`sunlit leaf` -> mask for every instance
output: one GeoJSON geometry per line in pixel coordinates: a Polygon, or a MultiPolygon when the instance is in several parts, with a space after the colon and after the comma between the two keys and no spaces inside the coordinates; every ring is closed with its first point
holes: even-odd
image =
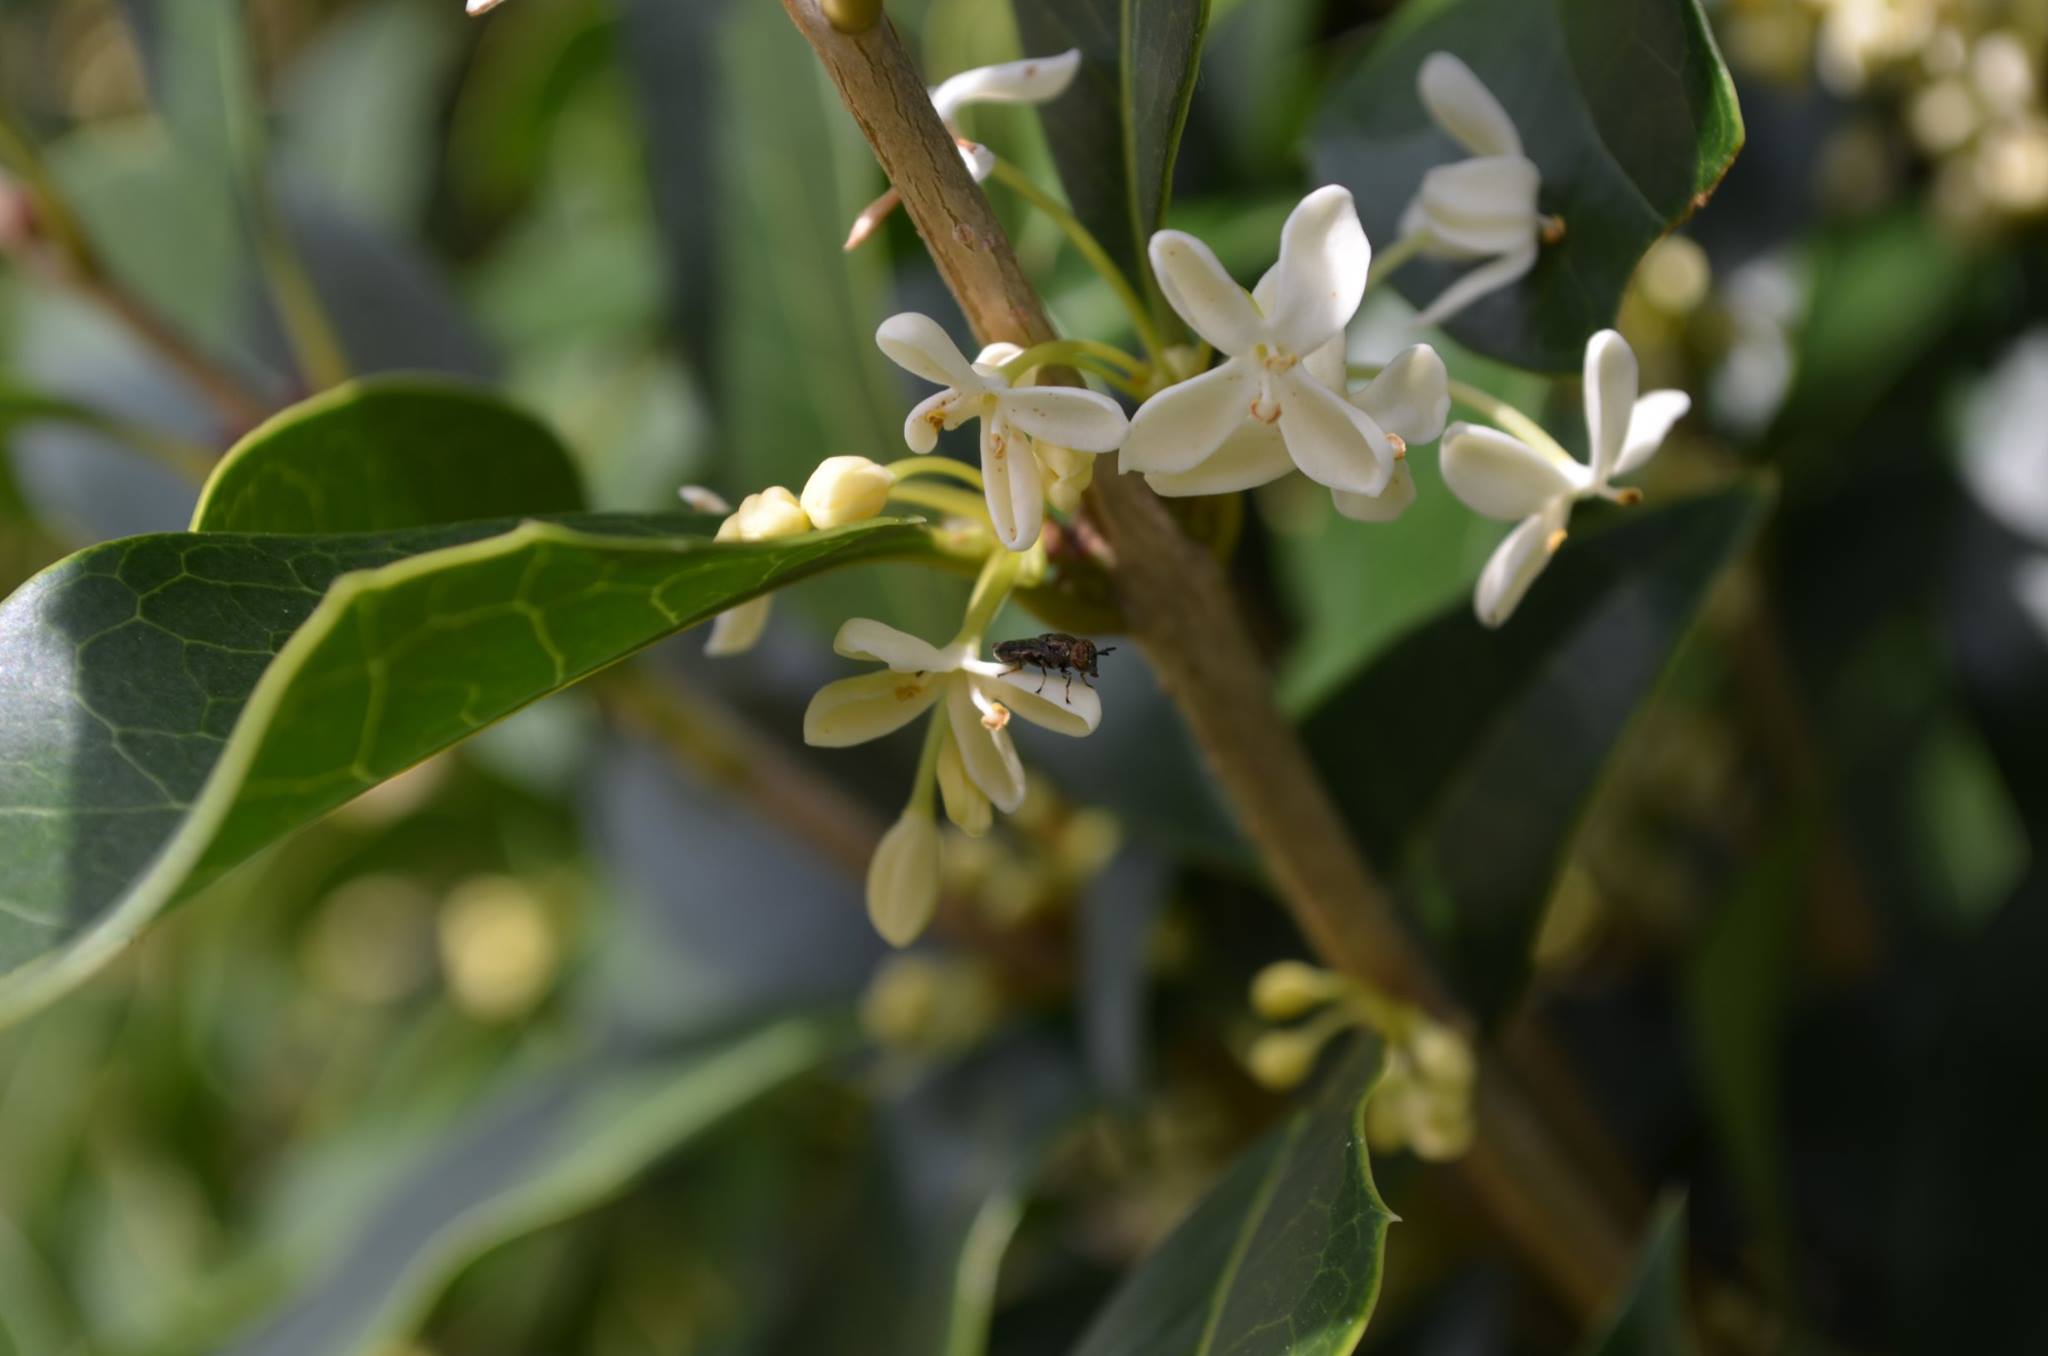
{"type": "Polygon", "coordinates": [[[1247,1153],[1112,1297],[1082,1339],[1073,1356],[1347,1356],[1364,1332],[1379,1292],[1386,1229],[1393,1217],[1377,1194],[1364,1141],[1362,1109],[1380,1074],[1381,1050],[1376,1042],[1362,1041],[1332,1073],[1312,1104],[1247,1153]]]}
{"type": "MultiPolygon", "coordinates": [[[[1446,49],[1463,59],[1506,107],[1542,177],[1541,210],[1563,218],[1565,234],[1517,286],[1490,296],[1449,322],[1450,334],[1477,352],[1532,368],[1565,371],[1577,368],[1587,335],[1612,323],[1625,288],[1642,254],[1711,195],[1743,142],[1743,125],[1734,90],[1697,0],[1410,0],[1384,32],[1332,81],[1312,138],[1316,177],[1352,188],[1370,238],[1383,250],[1399,238],[1400,217],[1428,169],[1469,155],[1429,120],[1416,91],[1416,71],[1428,53],[1446,49]]],[[[1417,261],[1393,275],[1402,293],[1421,305],[1473,265],[1417,261]]]]}

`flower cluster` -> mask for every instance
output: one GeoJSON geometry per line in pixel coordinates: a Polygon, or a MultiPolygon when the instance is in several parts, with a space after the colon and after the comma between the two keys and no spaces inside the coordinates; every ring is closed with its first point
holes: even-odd
{"type": "MultiPolygon", "coordinates": [[[[1024,195],[1056,219],[1122,298],[1146,357],[1083,337],[985,347],[971,361],[935,319],[911,311],[886,318],[874,337],[889,360],[939,389],[915,402],[903,426],[910,457],[887,467],[857,456],[825,461],[799,496],[777,486],[748,497],[721,525],[719,540],[760,541],[872,517],[891,498],[940,511],[987,545],[981,577],[957,635],[942,647],[864,618],[845,623],[834,648],[880,669],[824,686],[805,714],[805,740],[822,748],[867,743],[925,718],[925,749],[906,810],[883,838],[869,869],[868,902],[877,930],[898,946],[917,937],[932,918],[941,887],[938,811],[971,836],[1023,802],[1025,775],[1009,729],[1013,717],[1074,738],[1093,732],[1102,712],[1088,678],[1047,693],[1043,676],[982,658],[985,633],[1011,591],[1044,571],[1046,515],[1076,513],[1103,456],[1165,496],[1213,495],[1251,489],[1296,473],[1328,491],[1337,514],[1368,523],[1397,519],[1417,495],[1409,460],[1416,448],[1444,439],[1440,467],[1449,490],[1478,513],[1519,521],[1479,578],[1474,606],[1483,624],[1502,624],[1563,540],[1573,504],[1588,497],[1635,502],[1611,482],[1643,465],[1688,405],[1677,391],[1638,396],[1635,358],[1618,335],[1604,331],[1588,345],[1585,387],[1592,460],[1580,464],[1532,421],[1484,392],[1455,383],[1429,344],[1414,344],[1380,367],[1349,363],[1346,335],[1375,275],[1373,252],[1349,191],[1333,184],[1308,193],[1285,220],[1273,265],[1247,291],[1202,240],[1175,229],[1156,232],[1146,250],[1160,296],[1202,346],[1169,350],[1142,301],[1081,225],[1043,193],[1024,195]],[[941,434],[975,425],[979,465],[938,455],[941,434]],[[1453,396],[1502,427],[1447,422],[1453,396]],[[947,476],[978,489],[979,499],[957,487],[903,484],[911,476],[947,476]],[[1074,372],[1129,399],[1070,382],[1074,372]]],[[[1527,272],[1559,225],[1538,211],[1541,177],[1507,112],[1461,60],[1438,52],[1417,73],[1423,105],[1470,157],[1428,171],[1381,271],[1417,255],[1472,261],[1474,267],[1417,317],[1434,324],[1527,272]]],[[[1410,1101],[1408,1141],[1444,1149],[1458,1139],[1444,1101],[1453,1080],[1428,1042],[1394,1045],[1387,1105],[1410,1101]]],[[[1080,58],[1070,54],[962,73],[931,92],[943,120],[973,101],[1043,102],[1069,86],[1080,58]]],[[[1313,1058],[1316,1042],[1297,1032],[1272,1034],[1253,1057],[1270,1081],[1284,1081],[1313,1058]]],[[[733,654],[757,641],[770,605],[762,598],[723,614],[712,631],[711,652],[733,654]]],[[[1021,180],[982,146],[960,142],[974,173],[1021,180]]],[[[894,202],[886,196],[856,225],[854,244],[894,202]]]]}

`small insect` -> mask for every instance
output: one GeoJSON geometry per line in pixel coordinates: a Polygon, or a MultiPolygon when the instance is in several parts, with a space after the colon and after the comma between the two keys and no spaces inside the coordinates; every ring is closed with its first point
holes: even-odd
{"type": "Polygon", "coordinates": [[[1064,673],[1069,696],[1074,673],[1082,674],[1084,686],[1092,686],[1087,679],[1099,675],[1099,658],[1116,650],[1115,646],[1098,648],[1092,640],[1059,633],[1047,633],[1031,638],[999,642],[993,648],[996,660],[1011,666],[1006,672],[1015,672],[1026,666],[1035,666],[1041,669],[1041,683],[1036,691],[1042,693],[1046,677],[1054,670],[1064,673]]]}

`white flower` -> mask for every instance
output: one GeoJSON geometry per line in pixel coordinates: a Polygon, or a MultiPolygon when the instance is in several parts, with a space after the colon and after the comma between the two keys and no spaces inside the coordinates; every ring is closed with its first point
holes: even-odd
{"type": "Polygon", "coordinates": [[[911,806],[883,836],[870,862],[866,884],[866,900],[870,918],[878,934],[893,947],[907,946],[922,933],[935,913],[940,887],[940,844],[936,825],[929,809],[911,806]]]}
{"type": "Polygon", "coordinates": [[[856,456],[833,456],[822,461],[807,481],[800,497],[801,506],[814,528],[825,529],[872,518],[882,512],[895,480],[888,469],[866,457],[856,456]]]}
{"type": "Polygon", "coordinates": [[[953,429],[973,418],[981,420],[981,467],[989,512],[997,537],[1012,551],[1026,550],[1037,541],[1044,515],[1045,491],[1040,456],[1055,449],[1096,454],[1115,450],[1130,426],[1121,409],[1108,397],[1080,388],[1052,386],[1011,387],[999,368],[1020,352],[1011,344],[992,345],[971,365],[936,322],[918,313],[905,313],[888,318],[877,331],[877,343],[892,360],[915,375],[947,388],[914,407],[905,424],[905,442],[915,453],[931,453],[941,429],[953,429]]]}
{"type": "MultiPolygon", "coordinates": [[[[721,542],[756,542],[811,532],[814,526],[795,495],[783,486],[774,486],[745,498],[739,507],[720,525],[714,540],[721,542]]],[[[705,648],[706,655],[728,657],[749,651],[758,643],[772,610],[772,595],[765,594],[717,615],[705,648]]]]}
{"type": "Polygon", "coordinates": [[[1097,693],[1085,685],[1066,690],[1057,684],[1042,695],[1034,691],[1036,676],[1007,672],[1004,665],[978,659],[958,645],[943,650],[875,621],[855,618],[842,625],[833,645],[840,655],[886,664],[886,670],[831,682],[814,696],[805,714],[804,738],[813,747],[846,747],[879,738],[903,727],[943,700],[949,732],[967,782],[997,808],[1010,814],[1024,801],[1024,770],[1007,729],[1012,714],[1060,734],[1080,738],[1097,727],[1102,711],[1097,693]]]}
{"type": "Polygon", "coordinates": [[[1402,238],[1417,241],[1423,255],[1444,259],[1481,261],[1418,315],[1419,324],[1439,325],[1483,296],[1516,281],[1534,267],[1546,225],[1537,204],[1541,173],[1523,151],[1521,140],[1507,112],[1462,60],[1444,51],[1425,58],[1418,73],[1418,90],[1423,104],[1440,127],[1473,154],[1472,158],[1429,169],[1401,221],[1402,238]]]}
{"type": "MultiPolygon", "coordinates": [[[[962,157],[976,183],[984,182],[993,171],[995,158],[987,148],[961,136],[953,123],[960,108],[977,103],[1043,104],[1061,95],[1071,84],[1081,64],[1081,51],[1072,49],[1053,57],[1032,58],[959,72],[929,92],[940,119],[953,133],[962,157]]],[[[843,248],[850,252],[869,238],[898,203],[899,197],[893,188],[869,205],[856,219],[843,248]]]]}
{"type": "Polygon", "coordinates": [[[1676,390],[1653,391],[1638,398],[1639,374],[1635,356],[1620,334],[1606,329],[1589,339],[1584,360],[1584,398],[1592,463],[1583,465],[1552,445],[1538,448],[1492,428],[1456,423],[1445,434],[1440,460],[1446,485],[1470,508],[1488,517],[1521,521],[1495,551],[1480,574],[1474,608],[1482,624],[1496,628],[1506,620],[1564,540],[1573,503],[1596,496],[1630,504],[1641,498],[1636,490],[1613,488],[1612,479],[1641,468],[1659,448],[1672,426],[1691,408],[1689,396],[1676,390]]]}
{"type": "MultiPolygon", "coordinates": [[[[1312,193],[1297,206],[1283,228],[1279,259],[1254,296],[1237,286],[1205,243],[1178,231],[1155,233],[1148,250],[1163,294],[1182,320],[1226,357],[1222,364],[1153,396],[1135,416],[1121,455],[1121,470],[1167,477],[1184,476],[1219,455],[1248,421],[1275,427],[1290,462],[1318,483],[1349,494],[1378,495],[1390,485],[1401,450],[1376,421],[1342,396],[1341,347],[1336,350],[1335,382],[1312,374],[1311,358],[1321,367],[1363,299],[1371,251],[1348,190],[1330,185],[1312,193]]],[[[1225,470],[1235,471],[1247,448],[1234,446],[1225,470]]],[[[1243,478],[1225,473],[1218,482],[1243,478]]]]}
{"type": "MultiPolygon", "coordinates": [[[[1435,441],[1443,432],[1450,405],[1447,373],[1441,358],[1428,345],[1415,345],[1400,353],[1358,393],[1347,398],[1398,444],[1397,457],[1411,447],[1435,441]]],[[[1147,482],[1157,493],[1172,497],[1229,493],[1266,484],[1295,469],[1281,432],[1275,425],[1248,419],[1206,460],[1187,472],[1146,475],[1147,482]]],[[[1396,519],[1415,499],[1415,487],[1405,459],[1400,459],[1385,488],[1376,496],[1333,489],[1332,498],[1339,512],[1358,521],[1381,522],[1396,519]]],[[[1340,335],[1301,363],[1312,378],[1340,394],[1345,391],[1345,343],[1340,335]]],[[[1269,294],[1271,271],[1254,292],[1255,300],[1269,294]]]]}

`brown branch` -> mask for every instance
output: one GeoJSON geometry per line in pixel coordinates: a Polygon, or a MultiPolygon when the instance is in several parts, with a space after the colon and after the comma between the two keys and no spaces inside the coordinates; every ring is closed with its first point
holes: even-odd
{"type": "MultiPolygon", "coordinates": [[[[1105,564],[1130,625],[1192,730],[1283,901],[1324,962],[1460,1021],[1450,997],[1404,929],[1386,889],[1373,876],[1273,696],[1271,681],[1216,560],[1179,531],[1163,505],[1136,477],[1098,474],[1087,508],[1107,545],[1105,564]]],[[[895,188],[978,339],[1032,345],[1056,335],[983,193],[968,175],[890,23],[852,34],[836,31],[813,0],[784,0],[785,8],[816,51],[895,188]]],[[[1564,1142],[1543,1123],[1497,1060],[1487,1060],[1478,1095],[1479,1142],[1461,1164],[1465,1177],[1494,1223],[1575,1311],[1597,1313],[1625,1282],[1634,1245],[1629,1221],[1608,1207],[1564,1142]]]]}

